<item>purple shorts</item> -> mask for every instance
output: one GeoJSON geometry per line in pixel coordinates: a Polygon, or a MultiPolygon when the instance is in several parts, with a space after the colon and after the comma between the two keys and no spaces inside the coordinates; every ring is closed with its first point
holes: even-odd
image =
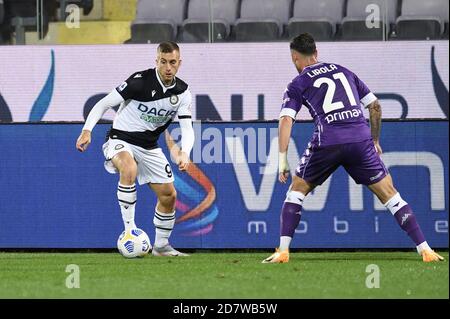
{"type": "Polygon", "coordinates": [[[357,184],[370,185],[382,180],[388,173],[387,169],[376,151],[374,144],[372,140],[367,140],[362,142],[324,146],[317,146],[309,144],[302,157],[296,170],[297,176],[314,185],[321,185],[341,164],[357,184]]]}

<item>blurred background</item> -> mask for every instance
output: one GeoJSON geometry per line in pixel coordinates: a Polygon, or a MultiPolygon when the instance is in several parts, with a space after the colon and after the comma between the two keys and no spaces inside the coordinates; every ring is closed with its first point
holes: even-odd
{"type": "Polygon", "coordinates": [[[448,1],[442,0],[280,0],[106,0],[0,0],[0,44],[108,44],[131,43],[157,43],[168,39],[181,42],[227,42],[286,41],[301,32],[310,32],[318,41],[369,41],[449,39],[449,26],[448,1]]]}

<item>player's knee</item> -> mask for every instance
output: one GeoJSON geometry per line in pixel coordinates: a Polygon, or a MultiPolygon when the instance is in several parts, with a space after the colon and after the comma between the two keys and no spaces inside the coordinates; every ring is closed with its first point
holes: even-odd
{"type": "Polygon", "coordinates": [[[292,181],[292,183],[290,189],[292,191],[300,192],[301,193],[305,196],[314,189],[314,185],[310,184],[303,179],[299,177],[294,175],[292,181]]]}
{"type": "Polygon", "coordinates": [[[128,165],[124,165],[120,170],[120,172],[121,180],[130,184],[134,183],[135,180],[137,175],[137,165],[134,163],[129,163],[128,165]]]}

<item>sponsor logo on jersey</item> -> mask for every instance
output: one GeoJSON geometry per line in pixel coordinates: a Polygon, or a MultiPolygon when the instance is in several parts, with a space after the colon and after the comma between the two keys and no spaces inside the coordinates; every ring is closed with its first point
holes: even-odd
{"type": "Polygon", "coordinates": [[[138,110],[142,112],[140,119],[150,123],[164,123],[166,122],[176,114],[176,111],[172,110],[167,110],[162,108],[150,107],[140,103],[138,106],[138,110]]]}
{"type": "Polygon", "coordinates": [[[156,93],[156,90],[152,90],[151,95],[153,98],[156,93]]]}
{"type": "Polygon", "coordinates": [[[331,113],[333,114],[328,114],[325,118],[328,124],[332,123],[332,122],[344,120],[351,118],[356,118],[364,115],[360,109],[354,109],[352,110],[348,110],[339,112],[331,113]]]}
{"type": "Polygon", "coordinates": [[[121,92],[127,87],[127,82],[124,82],[118,87],[118,91],[121,92]]]}
{"type": "Polygon", "coordinates": [[[163,123],[167,122],[170,117],[164,116],[153,116],[143,113],[142,115],[141,113],[140,119],[141,119],[147,122],[156,124],[159,123],[163,123]]]}
{"type": "Polygon", "coordinates": [[[118,150],[124,148],[124,145],[122,144],[118,144],[115,146],[115,150],[118,150]]]}

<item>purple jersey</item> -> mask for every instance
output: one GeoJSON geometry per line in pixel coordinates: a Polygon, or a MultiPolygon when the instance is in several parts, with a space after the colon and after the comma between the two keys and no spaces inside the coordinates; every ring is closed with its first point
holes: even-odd
{"type": "Polygon", "coordinates": [[[368,88],[354,73],[342,66],[331,63],[316,63],[305,68],[288,86],[284,94],[283,103],[280,116],[291,116],[294,120],[302,105],[306,106],[315,122],[315,130],[311,141],[313,145],[323,146],[359,142],[371,139],[370,128],[363,113],[361,105],[366,106],[376,100],[375,96],[368,88]]]}

